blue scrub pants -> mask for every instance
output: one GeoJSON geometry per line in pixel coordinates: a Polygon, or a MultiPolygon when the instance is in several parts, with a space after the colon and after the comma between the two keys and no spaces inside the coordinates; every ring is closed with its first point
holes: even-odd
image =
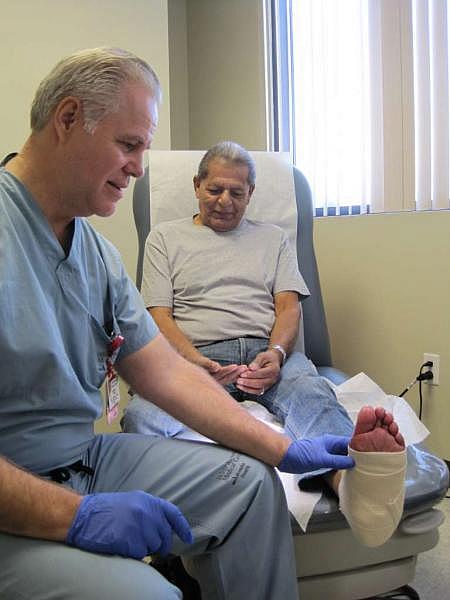
{"type": "MultiPolygon", "coordinates": [[[[187,571],[199,582],[204,600],[294,600],[298,599],[290,519],[282,487],[274,469],[246,456],[215,445],[134,434],[97,435],[81,460],[94,469],[94,475],[74,473],[65,485],[83,494],[101,492],[143,490],[171,501],[179,507],[191,525],[194,537],[193,545],[185,545],[174,535],[173,554],[181,555],[187,571]]],[[[0,599],[8,600],[181,600],[181,592],[167,581],[152,567],[138,560],[91,553],[58,543],[4,534],[0,534],[0,599]]]]}

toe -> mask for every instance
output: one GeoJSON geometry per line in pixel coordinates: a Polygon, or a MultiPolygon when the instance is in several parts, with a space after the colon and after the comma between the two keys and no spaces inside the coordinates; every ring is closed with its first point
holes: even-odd
{"type": "Polygon", "coordinates": [[[385,409],[382,407],[376,407],[375,410],[375,414],[378,420],[383,421],[385,417],[386,413],[385,409]]]}
{"type": "Polygon", "coordinates": [[[396,422],[392,422],[389,426],[388,430],[391,435],[395,437],[398,434],[399,430],[398,424],[396,422]]]}
{"type": "Polygon", "coordinates": [[[376,426],[376,419],[375,412],[373,408],[369,406],[363,406],[359,411],[355,427],[355,434],[361,434],[369,432],[373,430],[376,426]]]}
{"type": "Polygon", "coordinates": [[[403,448],[405,448],[406,444],[403,435],[399,432],[398,432],[395,437],[396,442],[403,448]]]}
{"type": "Polygon", "coordinates": [[[393,421],[394,423],[394,418],[391,412],[386,412],[383,420],[384,424],[390,425],[393,421]]]}

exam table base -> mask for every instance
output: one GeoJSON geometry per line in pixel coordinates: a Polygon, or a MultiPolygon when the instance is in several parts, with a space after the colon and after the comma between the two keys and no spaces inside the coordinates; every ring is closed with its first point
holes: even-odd
{"type": "Polygon", "coordinates": [[[438,543],[439,534],[437,529],[423,534],[409,535],[398,532],[385,544],[378,548],[366,548],[357,542],[349,529],[294,536],[297,565],[299,597],[303,600],[322,600],[327,597],[336,600],[361,600],[406,585],[414,578],[417,555],[432,548],[438,543]],[[325,556],[323,548],[327,549],[325,556]]]}

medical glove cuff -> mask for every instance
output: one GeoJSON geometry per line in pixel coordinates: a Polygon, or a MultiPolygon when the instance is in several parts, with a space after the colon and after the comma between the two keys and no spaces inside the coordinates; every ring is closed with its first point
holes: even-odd
{"type": "Polygon", "coordinates": [[[336,470],[350,468],[354,466],[354,460],[347,455],[348,445],[350,438],[343,436],[337,436],[326,434],[325,435],[310,439],[295,440],[289,447],[278,467],[280,471],[292,473],[300,474],[325,468],[336,470]]]}

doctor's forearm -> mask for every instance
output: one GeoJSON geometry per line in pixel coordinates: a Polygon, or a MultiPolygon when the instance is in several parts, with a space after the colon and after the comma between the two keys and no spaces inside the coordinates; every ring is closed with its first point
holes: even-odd
{"type": "Polygon", "coordinates": [[[47,482],[21,469],[4,459],[0,457],[0,531],[12,534],[57,541],[64,541],[82,498],[73,492],[59,485],[47,482]]]}
{"type": "Polygon", "coordinates": [[[143,397],[149,398],[161,408],[193,429],[223,445],[248,454],[274,466],[278,465],[290,444],[289,438],[276,432],[249,414],[230,396],[203,370],[188,362],[170,348],[166,340],[160,335],[142,349],[123,359],[118,367],[120,375],[143,397]]]}
{"type": "Polygon", "coordinates": [[[252,416],[245,410],[218,384],[202,370],[193,365],[186,363],[189,368],[177,367],[177,379],[173,381],[173,390],[166,389],[160,406],[193,429],[225,446],[245,453],[273,466],[278,465],[290,444],[290,440],[286,437],[279,434],[263,423],[252,416]]]}

